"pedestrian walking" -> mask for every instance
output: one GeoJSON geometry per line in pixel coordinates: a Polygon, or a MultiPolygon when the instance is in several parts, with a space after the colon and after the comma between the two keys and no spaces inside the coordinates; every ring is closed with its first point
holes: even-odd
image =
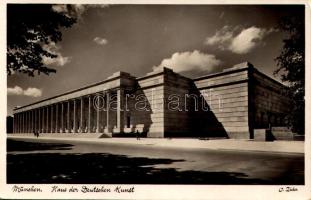
{"type": "Polygon", "coordinates": [[[136,132],[136,136],[137,140],[140,140],[140,134],[138,130],[136,132]]]}

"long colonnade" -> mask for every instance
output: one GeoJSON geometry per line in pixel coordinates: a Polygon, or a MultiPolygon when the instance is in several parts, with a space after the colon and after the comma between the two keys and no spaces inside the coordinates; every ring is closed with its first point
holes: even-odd
{"type": "Polygon", "coordinates": [[[103,133],[122,132],[124,128],[124,112],[123,108],[124,104],[124,89],[118,89],[115,91],[104,91],[100,93],[91,94],[77,98],[70,99],[63,101],[40,107],[18,112],[14,114],[13,131],[15,133],[31,133],[35,132],[44,133],[103,133]],[[116,94],[115,110],[110,107],[112,107],[113,95],[111,94],[116,94]],[[100,96],[103,98],[98,98],[100,96]]]}

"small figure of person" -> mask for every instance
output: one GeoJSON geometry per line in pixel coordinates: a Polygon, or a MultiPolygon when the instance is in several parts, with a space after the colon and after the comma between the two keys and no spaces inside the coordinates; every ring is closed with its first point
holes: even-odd
{"type": "Polygon", "coordinates": [[[138,130],[136,132],[136,136],[137,140],[140,140],[140,134],[138,130]]]}
{"type": "Polygon", "coordinates": [[[36,133],[37,139],[39,136],[39,131],[37,131],[36,133]]]}

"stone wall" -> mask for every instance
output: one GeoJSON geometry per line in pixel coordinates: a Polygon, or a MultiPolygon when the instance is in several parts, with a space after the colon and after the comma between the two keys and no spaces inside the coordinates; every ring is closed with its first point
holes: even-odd
{"type": "Polygon", "coordinates": [[[138,83],[137,89],[134,94],[136,98],[135,102],[131,104],[131,108],[132,112],[131,113],[133,117],[133,122],[135,126],[143,127],[142,131],[147,133],[147,137],[164,137],[164,111],[163,107],[164,103],[164,80],[165,68],[163,70],[147,74],[147,76],[137,79],[138,83]],[[136,109],[142,107],[143,105],[147,106],[145,110],[141,109],[136,109]],[[142,102],[145,98],[145,104],[142,102]],[[134,107],[136,103],[136,108],[134,107]]]}
{"type": "MultiPolygon", "coordinates": [[[[215,127],[223,128],[229,138],[249,138],[249,134],[248,97],[248,67],[246,64],[245,66],[229,68],[222,72],[195,79],[195,84],[200,92],[204,96],[206,101],[210,107],[211,111],[211,115],[215,115],[216,122],[214,119],[215,127]],[[222,126],[217,125],[217,120],[221,125],[222,126]]],[[[208,120],[204,123],[210,123],[208,120]]]]}
{"type": "Polygon", "coordinates": [[[164,114],[164,129],[166,137],[185,137],[194,136],[194,132],[191,132],[191,113],[192,105],[191,100],[185,95],[191,94],[191,86],[192,80],[188,78],[182,76],[168,69],[165,74],[164,95],[165,99],[164,114]]]}
{"type": "Polygon", "coordinates": [[[286,115],[289,111],[289,100],[285,94],[286,90],[285,86],[279,83],[256,70],[254,70],[253,75],[254,92],[253,96],[254,114],[254,128],[268,128],[270,123],[270,126],[285,126],[286,115]]]}

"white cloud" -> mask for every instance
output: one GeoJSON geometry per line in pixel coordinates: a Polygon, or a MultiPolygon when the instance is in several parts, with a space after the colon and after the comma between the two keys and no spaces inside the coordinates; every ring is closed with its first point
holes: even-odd
{"type": "Polygon", "coordinates": [[[154,66],[153,69],[155,71],[164,67],[170,68],[174,70],[175,72],[202,71],[210,72],[211,71],[217,66],[221,65],[221,61],[217,59],[214,55],[203,53],[197,50],[192,51],[194,52],[179,52],[175,53],[169,58],[162,60],[161,64],[157,66],[154,66]]]}
{"type": "Polygon", "coordinates": [[[209,45],[217,45],[218,48],[222,50],[229,50],[237,54],[244,54],[248,53],[257,46],[261,43],[265,36],[266,36],[271,33],[276,31],[277,30],[270,28],[272,29],[259,28],[254,26],[240,30],[237,30],[241,28],[237,27],[233,28],[229,26],[224,26],[223,28],[217,31],[216,31],[215,35],[206,38],[204,44],[209,45]]]}
{"type": "Polygon", "coordinates": [[[13,87],[15,88],[7,88],[7,94],[10,95],[23,95],[23,89],[21,87],[17,86],[13,87]]]}
{"type": "Polygon", "coordinates": [[[80,18],[89,8],[106,8],[110,6],[106,4],[71,4],[67,5],[63,4],[55,4],[57,5],[53,5],[52,8],[53,10],[60,13],[64,13],[64,14],[69,16],[76,17],[80,18]]]}
{"type": "Polygon", "coordinates": [[[239,54],[244,54],[250,52],[254,47],[258,45],[258,44],[263,38],[267,33],[267,31],[266,29],[262,29],[255,27],[250,27],[250,28],[242,30],[239,35],[238,35],[233,39],[230,47],[229,47],[232,52],[239,54]]]}
{"type": "Polygon", "coordinates": [[[24,94],[25,96],[38,97],[42,96],[42,91],[40,89],[36,88],[26,88],[28,89],[24,90],[24,94]]]}
{"type": "Polygon", "coordinates": [[[45,45],[44,44],[43,49],[53,54],[57,55],[57,57],[56,58],[52,58],[43,56],[42,58],[45,65],[53,65],[51,64],[58,66],[63,66],[71,61],[71,58],[69,57],[64,57],[60,52],[61,47],[57,45],[53,42],[51,42],[47,45],[45,45]]]}
{"type": "Polygon", "coordinates": [[[230,45],[230,43],[233,37],[234,31],[230,26],[224,26],[223,28],[217,31],[216,32],[214,36],[206,38],[204,43],[207,45],[218,45],[219,48],[223,50],[227,48],[228,45],[230,45]]]}
{"type": "Polygon", "coordinates": [[[63,66],[71,61],[71,58],[69,57],[63,57],[62,55],[58,55],[57,58],[43,57],[43,63],[46,65],[50,65],[54,64],[58,66],[63,66]]]}
{"type": "Polygon", "coordinates": [[[24,91],[21,87],[17,86],[13,87],[15,88],[7,88],[7,94],[10,95],[21,95],[33,97],[38,97],[42,96],[42,90],[37,88],[30,87],[25,90],[24,91]]]}
{"type": "Polygon", "coordinates": [[[96,44],[101,45],[106,45],[108,42],[108,40],[104,38],[99,37],[95,37],[93,40],[96,44]]]}

